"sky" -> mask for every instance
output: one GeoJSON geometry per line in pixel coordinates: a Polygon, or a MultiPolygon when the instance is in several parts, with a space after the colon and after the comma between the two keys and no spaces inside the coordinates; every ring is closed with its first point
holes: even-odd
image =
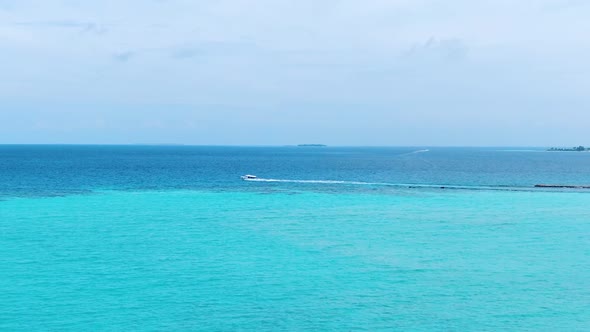
{"type": "Polygon", "coordinates": [[[0,143],[37,143],[110,144],[163,143],[217,145],[282,145],[306,143],[337,145],[421,146],[557,146],[590,145],[590,19],[590,0],[356,0],[222,0],[210,1],[188,0],[0,0],[0,143]]]}

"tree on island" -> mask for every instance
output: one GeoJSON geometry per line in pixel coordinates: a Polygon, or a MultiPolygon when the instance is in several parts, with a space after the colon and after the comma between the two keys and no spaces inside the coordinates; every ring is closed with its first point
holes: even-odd
{"type": "Polygon", "coordinates": [[[549,148],[548,151],[573,151],[577,152],[590,151],[590,148],[586,148],[583,146],[577,146],[579,147],[565,148],[558,148],[552,147],[554,148],[549,148]]]}

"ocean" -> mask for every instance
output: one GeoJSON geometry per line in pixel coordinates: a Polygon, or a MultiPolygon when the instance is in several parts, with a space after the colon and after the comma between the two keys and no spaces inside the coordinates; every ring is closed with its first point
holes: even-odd
{"type": "Polygon", "coordinates": [[[0,331],[130,331],[557,331],[587,331],[590,327],[590,190],[534,188],[534,184],[590,184],[590,152],[549,152],[533,148],[344,147],[259,147],[0,145],[0,331]],[[256,181],[241,181],[243,174],[257,175],[256,181]]]}

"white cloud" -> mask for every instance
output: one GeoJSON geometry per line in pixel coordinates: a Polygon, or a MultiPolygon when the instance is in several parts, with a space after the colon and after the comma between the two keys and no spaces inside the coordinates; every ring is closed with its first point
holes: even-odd
{"type": "MultiPolygon", "coordinates": [[[[508,1],[377,0],[361,2],[349,0],[318,1],[254,0],[191,1],[187,0],[109,0],[92,2],[45,0],[0,0],[0,66],[4,79],[0,81],[0,100],[37,105],[89,104],[105,102],[111,105],[127,106],[183,104],[193,107],[198,113],[207,112],[207,105],[221,105],[229,117],[240,117],[244,112],[281,126],[289,126],[281,118],[268,115],[274,110],[295,121],[297,128],[305,127],[318,112],[325,115],[315,126],[329,128],[329,118],[339,116],[349,128],[364,123],[367,131],[372,126],[394,130],[426,122],[433,126],[438,123],[483,126],[477,119],[484,118],[487,126],[500,126],[508,117],[521,126],[530,117],[542,117],[542,122],[566,125],[557,112],[559,105],[568,105],[566,111],[571,117],[584,112],[590,104],[587,92],[590,87],[590,41],[584,32],[590,30],[590,3],[572,0],[508,1]],[[297,117],[304,109],[309,109],[307,116],[297,117]]],[[[108,121],[116,116],[106,111],[100,115],[108,121]]],[[[97,112],[93,107],[80,111],[91,115],[97,112]]],[[[172,132],[180,120],[168,124],[172,132]]],[[[179,111],[162,110],[162,115],[179,111]]],[[[189,117],[184,112],[177,117],[189,117]]]]}

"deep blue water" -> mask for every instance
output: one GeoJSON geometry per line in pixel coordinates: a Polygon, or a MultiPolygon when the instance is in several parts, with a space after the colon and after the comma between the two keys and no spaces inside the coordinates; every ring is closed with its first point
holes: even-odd
{"type": "MultiPolygon", "coordinates": [[[[518,149],[494,148],[359,148],[336,147],[332,148],[296,147],[216,147],[170,146],[0,146],[0,194],[5,196],[22,195],[55,195],[91,191],[97,189],[190,189],[249,190],[239,179],[240,174],[253,174],[269,179],[358,181],[371,183],[475,186],[530,187],[536,184],[590,184],[590,153],[546,152],[541,149],[523,151],[518,149]]],[[[334,190],[368,190],[360,185],[354,188],[339,186],[334,190]]]]}
{"type": "Polygon", "coordinates": [[[537,183],[590,184],[590,153],[546,152],[538,149],[470,148],[370,148],[127,146],[0,146],[0,331],[54,330],[59,331],[161,331],[395,331],[587,331],[590,321],[590,190],[543,190],[532,188],[537,183]],[[257,174],[262,181],[241,181],[243,174],[257,174]]]}

